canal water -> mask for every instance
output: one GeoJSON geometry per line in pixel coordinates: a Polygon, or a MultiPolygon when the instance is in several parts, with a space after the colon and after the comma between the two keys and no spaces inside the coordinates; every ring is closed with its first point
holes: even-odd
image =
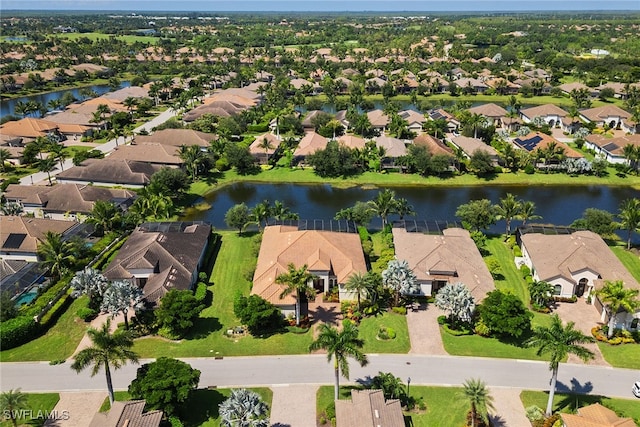
{"type": "MultiPolygon", "coordinates": [[[[0,118],[10,114],[14,115],[16,103],[21,102],[35,101],[40,103],[46,107],[49,101],[62,98],[66,92],[71,92],[76,99],[82,99],[80,92],[80,88],[73,89],[67,89],[36,95],[32,95],[19,98],[9,99],[4,99],[0,101],[0,118]]],[[[107,85],[93,85],[88,88],[99,96],[113,90],[107,85]]],[[[130,82],[121,82],[120,88],[130,87],[130,82]]]]}
{"type": "MultiPolygon", "coordinates": [[[[543,217],[536,222],[560,225],[568,225],[582,216],[585,209],[592,207],[617,213],[621,202],[628,198],[640,196],[639,191],[626,187],[586,186],[543,186],[535,187],[525,186],[417,187],[391,187],[399,198],[406,198],[416,211],[416,219],[456,221],[455,212],[458,206],[473,200],[487,198],[495,204],[508,193],[512,193],[520,199],[534,202],[537,208],[535,212],[543,217]]],[[[189,209],[184,218],[186,220],[201,220],[209,222],[216,228],[225,229],[224,215],[231,206],[245,202],[249,208],[264,200],[280,201],[303,219],[332,219],[337,211],[354,205],[356,201],[367,201],[373,199],[380,190],[379,188],[365,187],[336,188],[329,185],[273,184],[251,183],[234,183],[209,194],[199,202],[209,204],[209,209],[189,209]]],[[[490,231],[499,233],[504,231],[504,221],[499,221],[490,231]]],[[[381,218],[374,218],[369,226],[378,229],[381,225],[381,218]]],[[[514,221],[512,227],[518,225],[519,221],[514,221]]]]}

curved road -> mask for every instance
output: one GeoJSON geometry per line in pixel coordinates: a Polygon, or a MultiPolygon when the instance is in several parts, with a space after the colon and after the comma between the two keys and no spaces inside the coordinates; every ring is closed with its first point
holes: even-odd
{"type": "MultiPolygon", "coordinates": [[[[411,385],[459,385],[469,378],[482,378],[489,386],[510,387],[537,390],[548,390],[551,373],[546,362],[502,359],[447,356],[386,355],[369,355],[370,364],[362,369],[355,361],[350,361],[351,383],[376,375],[380,371],[393,373],[404,380],[411,377],[411,385]]],[[[312,355],[284,356],[232,357],[220,359],[210,358],[196,358],[182,359],[201,372],[200,387],[217,386],[222,387],[267,386],[290,384],[333,384],[333,366],[328,363],[326,355],[312,355]]],[[[105,390],[106,385],[103,371],[91,378],[89,369],[77,374],[70,369],[70,361],[53,367],[46,362],[30,362],[4,363],[0,364],[2,391],[20,387],[24,392],[105,390]]],[[[634,381],[640,380],[640,371],[588,365],[562,364],[559,371],[558,390],[573,390],[577,392],[632,399],[631,387],[634,381]]],[[[115,389],[126,389],[135,376],[138,365],[127,365],[112,373],[115,389]]]]}

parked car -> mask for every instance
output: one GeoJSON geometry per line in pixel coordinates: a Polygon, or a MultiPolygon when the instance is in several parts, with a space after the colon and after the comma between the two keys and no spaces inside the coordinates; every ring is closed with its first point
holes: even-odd
{"type": "Polygon", "coordinates": [[[639,398],[640,398],[640,381],[636,381],[638,382],[635,382],[632,388],[632,391],[635,396],[639,398]]]}

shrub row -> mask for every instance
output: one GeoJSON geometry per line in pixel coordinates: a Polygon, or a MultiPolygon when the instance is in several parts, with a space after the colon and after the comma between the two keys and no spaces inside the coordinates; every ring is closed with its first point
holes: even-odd
{"type": "Polygon", "coordinates": [[[201,303],[205,301],[207,297],[208,289],[206,284],[202,282],[198,282],[196,288],[195,292],[194,294],[197,301],[201,303]]]}
{"type": "Polygon", "coordinates": [[[4,351],[18,346],[30,340],[38,334],[41,326],[30,316],[20,316],[0,323],[0,346],[4,351]]]}

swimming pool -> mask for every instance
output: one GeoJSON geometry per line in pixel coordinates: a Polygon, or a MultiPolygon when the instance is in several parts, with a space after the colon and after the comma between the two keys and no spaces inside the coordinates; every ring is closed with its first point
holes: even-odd
{"type": "Polygon", "coordinates": [[[38,293],[38,287],[34,287],[23,293],[15,300],[14,301],[16,306],[19,307],[23,305],[29,304],[36,298],[38,293]]]}

